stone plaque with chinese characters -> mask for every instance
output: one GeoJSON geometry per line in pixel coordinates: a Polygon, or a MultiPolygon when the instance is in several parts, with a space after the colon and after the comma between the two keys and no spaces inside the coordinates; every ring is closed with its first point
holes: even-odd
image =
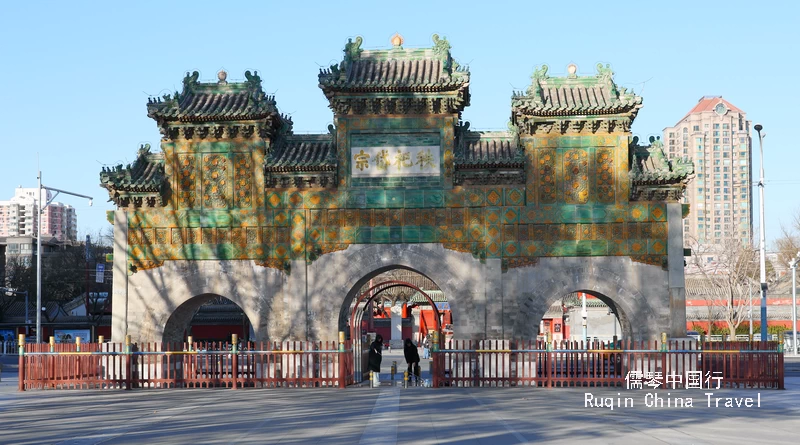
{"type": "Polygon", "coordinates": [[[384,147],[352,147],[351,152],[353,156],[351,163],[352,177],[386,177],[409,176],[438,176],[440,172],[440,146],[386,146],[384,147]]]}

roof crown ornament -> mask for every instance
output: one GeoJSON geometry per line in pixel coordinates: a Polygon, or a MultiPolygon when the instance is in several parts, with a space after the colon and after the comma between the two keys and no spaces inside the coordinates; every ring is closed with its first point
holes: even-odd
{"type": "Polygon", "coordinates": [[[224,70],[220,70],[217,74],[218,80],[218,84],[223,85],[227,84],[227,72],[223,69],[224,70]]]}
{"type": "Polygon", "coordinates": [[[402,49],[402,45],[404,42],[403,36],[398,33],[395,33],[390,39],[390,43],[391,43],[394,49],[402,49]]]}
{"type": "Polygon", "coordinates": [[[572,63],[571,63],[567,66],[568,78],[577,78],[577,70],[578,68],[576,64],[572,63]]]}

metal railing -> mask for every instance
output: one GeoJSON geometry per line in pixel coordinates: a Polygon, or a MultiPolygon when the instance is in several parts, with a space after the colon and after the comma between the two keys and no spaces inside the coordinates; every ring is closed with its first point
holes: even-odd
{"type": "Polygon", "coordinates": [[[0,341],[0,356],[7,355],[14,355],[14,356],[18,355],[18,345],[16,341],[0,341]]]}
{"type": "Polygon", "coordinates": [[[433,352],[436,370],[439,374],[435,380],[439,386],[466,387],[500,387],[523,386],[558,387],[588,386],[630,387],[631,382],[641,387],[646,379],[655,388],[696,388],[696,379],[720,387],[775,388],[782,389],[784,385],[783,353],[779,342],[707,342],[700,344],[692,341],[654,342],[554,342],[507,340],[449,341],[441,350],[433,352]]]}

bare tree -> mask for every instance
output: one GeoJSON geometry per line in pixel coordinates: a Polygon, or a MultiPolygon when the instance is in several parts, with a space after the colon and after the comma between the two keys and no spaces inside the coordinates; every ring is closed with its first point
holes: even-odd
{"type": "Polygon", "coordinates": [[[35,296],[35,271],[29,264],[17,257],[10,257],[6,262],[4,270],[0,272],[2,275],[2,280],[0,280],[0,287],[4,287],[15,291],[18,293],[12,293],[0,292],[0,321],[4,318],[7,310],[17,301],[21,298],[19,292],[28,292],[30,296],[35,296]]]}
{"type": "Polygon", "coordinates": [[[731,338],[735,338],[737,328],[748,315],[748,295],[747,291],[748,284],[756,281],[759,273],[758,252],[752,245],[744,244],[737,240],[732,239],[716,245],[706,246],[697,243],[693,248],[690,271],[702,276],[705,282],[704,297],[709,307],[709,318],[714,309],[718,310],[720,318],[726,322],[731,338]]]}
{"type": "Polygon", "coordinates": [[[790,227],[782,226],[782,236],[775,241],[775,247],[778,253],[778,258],[781,264],[784,265],[788,264],[797,254],[800,250],[800,209],[797,209],[790,227]]]}

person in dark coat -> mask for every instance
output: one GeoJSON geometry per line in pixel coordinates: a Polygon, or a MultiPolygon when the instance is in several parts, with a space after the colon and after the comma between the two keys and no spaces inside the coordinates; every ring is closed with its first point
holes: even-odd
{"type": "Polygon", "coordinates": [[[370,371],[374,372],[379,373],[381,368],[382,355],[383,339],[381,335],[377,335],[374,341],[371,343],[369,352],[368,361],[368,366],[370,371]]]}
{"type": "Polygon", "coordinates": [[[412,375],[419,381],[419,376],[414,372],[414,368],[419,365],[420,359],[417,347],[414,344],[410,338],[406,338],[404,345],[404,356],[406,361],[408,365],[408,374],[410,379],[412,375]]]}

